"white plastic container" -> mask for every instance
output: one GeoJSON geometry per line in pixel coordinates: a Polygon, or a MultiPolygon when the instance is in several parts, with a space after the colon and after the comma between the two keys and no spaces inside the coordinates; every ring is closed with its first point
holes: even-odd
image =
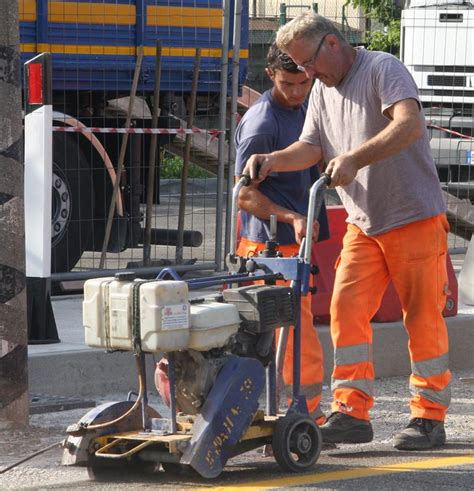
{"type": "Polygon", "coordinates": [[[236,306],[232,304],[221,303],[217,302],[205,302],[198,304],[191,304],[191,312],[189,348],[199,351],[207,351],[213,348],[218,348],[224,346],[232,335],[238,331],[240,320],[239,314],[236,306]]]}
{"type": "Polygon", "coordinates": [[[112,348],[107,343],[105,332],[105,326],[106,318],[105,314],[106,302],[106,298],[108,298],[108,285],[113,281],[112,277],[87,280],[84,285],[83,316],[83,323],[85,330],[85,341],[88,346],[104,348],[112,348]]]}
{"type": "Polygon", "coordinates": [[[134,288],[143,280],[120,280],[112,278],[100,278],[86,281],[84,288],[83,318],[85,329],[86,345],[110,349],[133,350],[133,320],[139,317],[140,338],[142,350],[147,352],[166,351],[173,351],[187,348],[189,337],[189,308],[187,283],[180,281],[156,281],[141,283],[139,287],[137,305],[133,305],[134,288]]]}
{"type": "Polygon", "coordinates": [[[140,289],[140,318],[142,349],[149,352],[164,351],[173,351],[187,349],[189,340],[189,314],[190,308],[187,282],[181,281],[154,281],[142,285],[140,289]]]}

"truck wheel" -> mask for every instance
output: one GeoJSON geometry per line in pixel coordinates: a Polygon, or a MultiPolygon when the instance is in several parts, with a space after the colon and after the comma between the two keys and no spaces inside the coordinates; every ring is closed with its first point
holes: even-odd
{"type": "Polygon", "coordinates": [[[72,135],[64,133],[53,133],[53,164],[52,187],[52,238],[51,271],[53,273],[70,271],[76,264],[84,251],[88,248],[91,235],[94,204],[94,193],[92,176],[90,167],[77,142],[78,135],[72,135]]]}
{"type": "Polygon", "coordinates": [[[292,413],[285,416],[277,421],[272,440],[272,446],[275,459],[279,465],[284,471],[295,472],[301,472],[306,471],[312,468],[316,462],[320,454],[322,445],[322,440],[320,431],[316,424],[309,416],[296,413],[292,413]]]}

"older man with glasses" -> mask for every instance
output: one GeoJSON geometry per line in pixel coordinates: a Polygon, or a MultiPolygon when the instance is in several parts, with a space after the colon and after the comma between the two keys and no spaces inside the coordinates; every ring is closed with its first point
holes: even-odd
{"type": "Polygon", "coordinates": [[[392,55],[351,47],[330,20],[308,11],[278,30],[276,42],[308,76],[316,79],[311,95],[305,123],[299,140],[285,149],[266,154],[252,155],[244,170],[259,182],[271,173],[305,169],[322,158],[328,163],[326,169],[348,213],[348,224],[337,266],[331,308],[331,333],[335,350],[332,383],[333,398],[332,413],[321,429],[325,443],[364,443],[374,439],[368,411],[373,405],[372,331],[370,321],[378,309],[388,282],[392,280],[401,300],[404,323],[409,336],[408,346],[411,362],[410,388],[412,395],[410,403],[411,419],[407,427],[395,436],[394,447],[405,450],[421,450],[443,445],[446,440],[444,422],[450,401],[450,373],[448,365],[448,334],[442,314],[448,289],[446,266],[448,224],[436,170],[431,156],[428,136],[416,85],[403,64],[392,55]]]}
{"type": "Polygon", "coordinates": [[[308,72],[311,70],[311,66],[315,63],[319,53],[327,36],[330,33],[326,33],[321,39],[318,45],[314,54],[310,60],[301,64],[302,65],[297,65],[297,69],[302,72],[308,72]]]}

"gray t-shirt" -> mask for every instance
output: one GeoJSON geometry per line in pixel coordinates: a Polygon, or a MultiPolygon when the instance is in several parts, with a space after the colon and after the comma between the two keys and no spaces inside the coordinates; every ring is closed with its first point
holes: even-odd
{"type": "MultiPolygon", "coordinates": [[[[315,145],[321,145],[326,163],[337,156],[361,145],[384,129],[391,122],[382,112],[399,101],[411,98],[419,102],[416,84],[403,64],[395,57],[386,53],[369,51],[357,47],[357,54],[351,69],[338,87],[329,88],[317,80],[314,86],[310,98],[308,111],[300,140],[315,145]]],[[[377,235],[409,223],[437,215],[446,211],[435,166],[431,153],[428,136],[426,130],[424,136],[409,147],[392,157],[378,161],[359,170],[354,181],[350,185],[336,188],[348,214],[347,221],[359,227],[369,236],[377,235]]]]}

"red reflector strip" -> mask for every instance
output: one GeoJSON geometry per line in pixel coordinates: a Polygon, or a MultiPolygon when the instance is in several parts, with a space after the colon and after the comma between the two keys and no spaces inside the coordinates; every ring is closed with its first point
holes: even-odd
{"type": "Polygon", "coordinates": [[[43,95],[43,68],[41,64],[29,64],[28,67],[29,74],[28,79],[28,104],[44,104],[43,95]]]}

